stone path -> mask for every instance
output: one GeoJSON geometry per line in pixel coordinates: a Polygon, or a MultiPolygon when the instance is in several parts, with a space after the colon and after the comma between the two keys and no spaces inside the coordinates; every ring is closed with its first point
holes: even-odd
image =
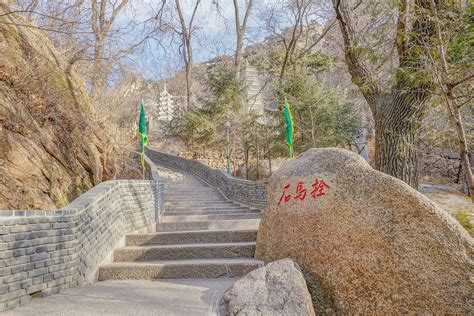
{"type": "Polygon", "coordinates": [[[74,288],[43,299],[34,299],[31,303],[9,312],[5,315],[187,315],[215,315],[215,307],[223,292],[238,278],[263,265],[263,262],[254,259],[256,237],[261,216],[259,210],[228,201],[215,189],[205,184],[191,175],[160,168],[160,175],[165,181],[165,212],[156,228],[157,233],[135,234],[126,235],[126,246],[115,250],[113,262],[99,268],[99,282],[79,288],[74,288]]]}
{"type": "Polygon", "coordinates": [[[215,307],[223,293],[236,279],[222,279],[196,279],[174,280],[144,281],[132,281],[128,280],[99,282],[79,288],[68,289],[58,294],[41,299],[34,299],[29,303],[13,310],[1,314],[8,316],[20,316],[65,315],[69,316],[122,315],[138,315],[171,316],[180,315],[194,316],[215,315],[215,307]]]}
{"type": "Polygon", "coordinates": [[[420,184],[420,192],[424,194],[439,206],[445,210],[459,221],[461,220],[461,224],[465,227],[472,236],[474,236],[474,206],[469,197],[444,185],[430,184],[420,184]],[[470,227],[466,227],[467,222],[469,223],[470,227]],[[461,219],[465,216],[464,220],[461,219]]]}

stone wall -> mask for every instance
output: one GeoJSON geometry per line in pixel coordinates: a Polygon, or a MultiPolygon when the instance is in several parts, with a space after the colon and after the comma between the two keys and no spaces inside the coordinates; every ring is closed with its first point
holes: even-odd
{"type": "Polygon", "coordinates": [[[153,166],[147,163],[148,176],[153,180],[129,180],[107,181],[96,186],[60,210],[37,210],[33,211],[11,210],[0,211],[0,311],[12,308],[30,300],[34,296],[45,296],[53,293],[57,293],[63,289],[82,284],[93,278],[98,268],[123,238],[125,234],[149,227],[158,221],[164,210],[163,203],[164,183],[157,181],[157,173],[153,166]]]}
{"type": "Polygon", "coordinates": [[[266,191],[267,185],[266,181],[250,181],[231,177],[221,170],[212,168],[196,160],[191,160],[171,155],[148,149],[147,156],[155,163],[162,166],[187,172],[198,177],[210,185],[219,189],[222,194],[230,200],[262,209],[266,207],[266,191]]]}
{"type": "MultiPolygon", "coordinates": [[[[161,178],[160,178],[158,170],[154,163],[152,162],[150,158],[149,158],[145,155],[144,159],[145,165],[145,178],[149,180],[160,181],[161,183],[161,178]]],[[[138,159],[141,159],[141,157],[139,153],[138,159]]]]}

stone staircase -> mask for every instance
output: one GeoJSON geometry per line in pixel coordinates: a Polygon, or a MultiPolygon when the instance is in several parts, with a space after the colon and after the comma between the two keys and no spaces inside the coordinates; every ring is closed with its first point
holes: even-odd
{"type": "Polygon", "coordinates": [[[207,185],[193,176],[163,168],[159,168],[160,175],[165,181],[165,212],[156,228],[156,233],[134,234],[127,235],[125,247],[115,250],[112,263],[101,266],[99,270],[99,281],[133,279],[162,279],[240,277],[264,264],[254,258],[256,236],[261,215],[261,211],[226,200],[217,190],[207,185]]]}
{"type": "Polygon", "coordinates": [[[242,71],[243,73],[243,78],[246,89],[247,98],[249,109],[260,112],[264,109],[263,91],[262,90],[264,86],[264,79],[260,76],[257,68],[252,66],[247,65],[242,71]]]}

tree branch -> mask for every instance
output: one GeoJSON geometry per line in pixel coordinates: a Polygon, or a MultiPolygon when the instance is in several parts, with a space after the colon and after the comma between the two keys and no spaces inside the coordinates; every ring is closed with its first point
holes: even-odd
{"type": "Polygon", "coordinates": [[[332,0],[336,14],[336,18],[339,23],[344,43],[345,57],[352,79],[352,82],[357,85],[367,101],[375,117],[377,110],[377,100],[380,94],[380,89],[379,85],[374,78],[376,78],[360,56],[360,49],[355,42],[354,37],[355,33],[348,6],[347,0],[332,0]]]}
{"type": "Polygon", "coordinates": [[[410,4],[409,0],[398,0],[399,15],[398,16],[396,36],[396,47],[398,52],[400,65],[402,62],[405,57],[405,55],[407,48],[408,43],[409,21],[410,4]]]}

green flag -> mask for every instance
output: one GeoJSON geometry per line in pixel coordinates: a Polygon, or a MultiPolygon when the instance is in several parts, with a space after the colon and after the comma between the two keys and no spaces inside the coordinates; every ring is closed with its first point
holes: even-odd
{"type": "Polygon", "coordinates": [[[140,137],[141,141],[142,153],[141,161],[142,159],[142,164],[144,167],[144,159],[145,147],[148,141],[147,130],[146,122],[147,124],[144,106],[143,102],[141,103],[139,121],[138,133],[140,137]]]}
{"type": "Polygon", "coordinates": [[[290,153],[290,158],[293,160],[295,156],[293,146],[293,142],[294,128],[293,119],[289,103],[288,104],[287,100],[285,96],[285,102],[284,111],[285,115],[286,131],[286,140],[288,147],[289,145],[290,153]]]}

